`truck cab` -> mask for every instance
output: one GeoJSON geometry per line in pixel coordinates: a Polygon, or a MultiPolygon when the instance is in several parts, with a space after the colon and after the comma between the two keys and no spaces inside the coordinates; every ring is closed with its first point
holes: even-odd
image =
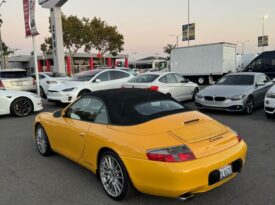
{"type": "Polygon", "coordinates": [[[263,73],[270,77],[271,79],[274,78],[275,78],[275,51],[271,51],[267,52],[264,52],[254,59],[243,71],[246,72],[258,72],[263,73]]]}

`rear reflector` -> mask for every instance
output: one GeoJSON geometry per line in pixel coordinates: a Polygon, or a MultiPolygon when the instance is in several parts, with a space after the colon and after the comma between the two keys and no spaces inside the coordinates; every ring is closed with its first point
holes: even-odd
{"type": "Polygon", "coordinates": [[[0,88],[4,88],[4,86],[1,80],[0,81],[0,88]]]}
{"type": "Polygon", "coordinates": [[[192,152],[187,146],[183,145],[183,146],[167,148],[155,150],[148,151],[147,153],[147,157],[148,159],[153,161],[170,162],[181,162],[188,161],[196,159],[196,158],[192,152]]]}
{"type": "Polygon", "coordinates": [[[154,91],[158,91],[159,90],[159,86],[151,86],[149,89],[149,90],[154,91]]]}

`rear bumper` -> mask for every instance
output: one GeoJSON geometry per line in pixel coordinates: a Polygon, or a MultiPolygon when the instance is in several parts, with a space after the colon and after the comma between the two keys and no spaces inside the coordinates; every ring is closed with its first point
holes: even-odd
{"type": "Polygon", "coordinates": [[[265,112],[269,114],[275,114],[275,99],[271,98],[266,98],[265,101],[265,112]]]}
{"type": "Polygon", "coordinates": [[[203,158],[187,162],[179,163],[172,163],[152,162],[154,161],[136,159],[125,157],[121,157],[127,169],[133,184],[138,191],[148,194],[159,196],[176,198],[186,193],[195,194],[205,192],[219,186],[233,178],[238,174],[236,172],[229,177],[221,181],[214,183],[210,183],[210,178],[211,174],[214,171],[239,160],[245,162],[247,146],[243,140],[238,145],[219,153],[203,158]]]}
{"type": "Polygon", "coordinates": [[[220,102],[209,101],[202,99],[200,99],[196,98],[196,102],[195,103],[198,108],[203,109],[220,110],[231,112],[242,112],[244,109],[244,100],[233,101],[228,99],[226,101],[220,102]]]}

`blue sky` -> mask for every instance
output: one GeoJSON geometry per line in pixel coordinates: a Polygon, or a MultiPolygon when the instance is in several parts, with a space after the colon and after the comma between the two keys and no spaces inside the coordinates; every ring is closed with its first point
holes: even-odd
{"type": "MultiPolygon", "coordinates": [[[[175,38],[168,35],[173,34],[181,34],[181,25],[187,23],[187,0],[140,0],[136,1],[130,0],[107,0],[103,1],[87,0],[69,0],[62,9],[66,15],[75,15],[92,18],[95,16],[100,17],[112,25],[116,25],[125,38],[125,53],[138,52],[140,57],[162,52],[164,46],[169,43],[175,43],[175,38]]],[[[262,30],[262,24],[260,17],[266,14],[270,15],[265,24],[266,32],[270,38],[270,46],[265,50],[275,50],[275,0],[190,0],[191,4],[191,22],[196,23],[196,40],[190,44],[193,45],[225,41],[235,43],[239,41],[251,40],[246,46],[246,52],[259,52],[262,50],[257,47],[257,36],[261,34],[262,30]]],[[[4,41],[12,48],[18,48],[22,49],[18,54],[30,53],[32,45],[30,39],[25,39],[24,30],[22,0],[7,0],[0,10],[4,23],[2,31],[4,41]]],[[[37,22],[39,31],[41,35],[38,38],[38,45],[42,44],[44,37],[49,36],[48,29],[48,21],[49,11],[37,5],[37,22]]],[[[186,46],[186,42],[181,42],[180,46],[186,46]]]]}

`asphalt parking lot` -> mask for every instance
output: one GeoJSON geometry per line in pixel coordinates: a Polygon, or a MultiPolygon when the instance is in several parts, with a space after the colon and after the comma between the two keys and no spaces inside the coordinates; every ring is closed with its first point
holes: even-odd
{"type": "MultiPolygon", "coordinates": [[[[24,204],[28,205],[33,204],[84,204],[120,204],[109,199],[102,189],[100,183],[95,176],[87,170],[68,160],[58,155],[53,156],[48,158],[44,158],[39,155],[35,147],[33,138],[32,125],[35,114],[22,119],[6,116],[0,118],[0,205],[24,204]]],[[[258,109],[253,115],[249,116],[238,114],[232,114],[221,112],[204,112],[207,114],[236,130],[245,140],[248,144],[249,148],[247,162],[243,171],[238,177],[226,184],[214,190],[197,196],[191,201],[184,203],[192,205],[201,204],[205,205],[222,204],[263,204],[267,205],[275,204],[274,186],[275,182],[275,133],[275,120],[267,120],[262,109],[258,109]]],[[[171,199],[149,196],[138,193],[121,204],[182,204],[183,202],[176,199],[171,199]]],[[[50,103],[44,103],[45,111],[53,111],[63,108],[59,106],[50,103]]],[[[195,108],[194,103],[188,102],[189,106],[195,108]]]]}

